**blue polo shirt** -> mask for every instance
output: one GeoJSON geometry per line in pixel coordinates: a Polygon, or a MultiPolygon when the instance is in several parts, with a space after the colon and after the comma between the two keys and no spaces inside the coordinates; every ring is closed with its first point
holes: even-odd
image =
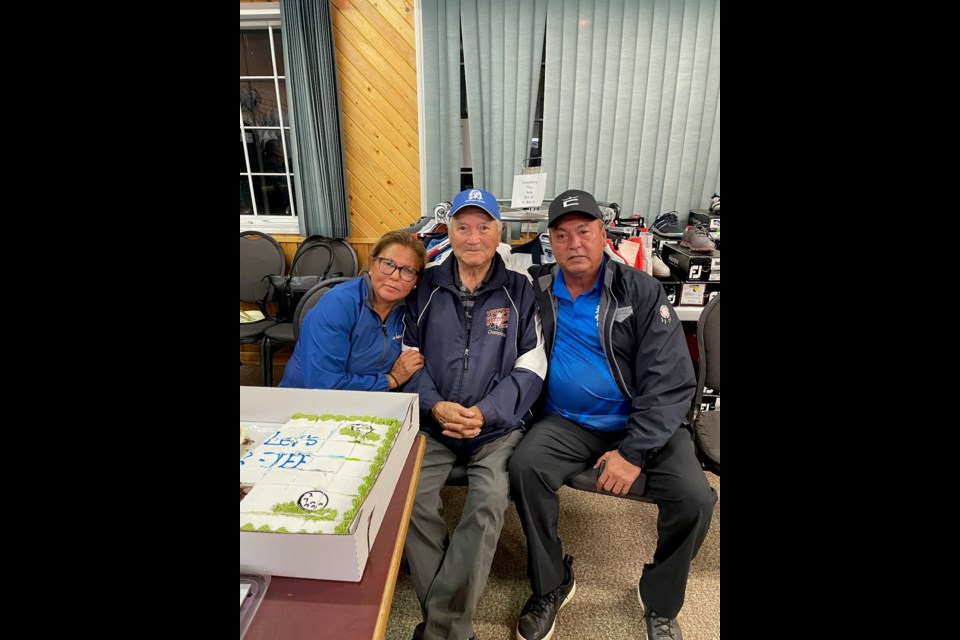
{"type": "Polygon", "coordinates": [[[549,365],[545,411],[560,415],[587,428],[600,431],[624,430],[631,404],[620,392],[612,376],[599,338],[598,319],[604,270],[602,269],[593,287],[573,301],[560,270],[553,286],[553,292],[557,300],[557,325],[555,341],[549,365]]]}

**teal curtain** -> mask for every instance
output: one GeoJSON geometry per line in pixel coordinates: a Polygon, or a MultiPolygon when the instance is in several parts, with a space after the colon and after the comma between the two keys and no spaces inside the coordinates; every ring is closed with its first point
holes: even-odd
{"type": "Polygon", "coordinates": [[[451,200],[460,190],[461,144],[460,119],[460,0],[418,0],[417,5],[421,12],[421,33],[418,40],[418,73],[422,90],[419,100],[422,164],[424,168],[421,199],[421,216],[432,215],[434,206],[439,202],[451,200]]]}
{"type": "Polygon", "coordinates": [[[510,198],[514,176],[520,174],[523,162],[530,154],[546,24],[547,4],[546,0],[462,0],[460,7],[466,94],[470,133],[469,137],[474,185],[491,192],[499,198],[510,198]]]}
{"type": "Polygon", "coordinates": [[[707,208],[711,194],[720,191],[720,0],[559,0],[550,4],[547,17],[543,151],[543,170],[547,175],[547,196],[572,188],[590,190],[599,200],[619,202],[623,214],[643,213],[649,225],[660,212],[677,210],[684,220],[690,208],[707,208]]]}
{"type": "Polygon", "coordinates": [[[296,203],[301,233],[306,236],[317,234],[342,238],[350,236],[351,230],[347,195],[345,155],[341,119],[340,95],[334,48],[330,3],[326,1],[306,0],[283,0],[280,4],[288,99],[292,107],[291,134],[297,166],[295,175],[296,203]]]}

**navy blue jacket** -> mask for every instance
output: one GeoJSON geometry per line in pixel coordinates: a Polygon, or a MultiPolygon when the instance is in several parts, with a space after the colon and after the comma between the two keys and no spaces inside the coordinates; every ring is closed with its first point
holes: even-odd
{"type": "Polygon", "coordinates": [[[530,410],[540,393],[546,371],[546,361],[539,315],[532,287],[524,274],[508,270],[498,253],[494,258],[490,279],[474,302],[472,331],[467,336],[465,311],[452,275],[457,262],[452,256],[440,264],[426,269],[418,286],[407,298],[407,312],[405,316],[404,348],[418,349],[425,357],[425,365],[404,385],[403,392],[419,393],[422,429],[428,431],[455,453],[468,453],[483,444],[500,438],[526,424],[532,415],[530,410]],[[486,422],[476,438],[455,439],[440,435],[442,430],[429,411],[441,400],[456,402],[466,407],[478,405],[486,422]]]}
{"type": "MultiPolygon", "coordinates": [[[[628,433],[619,448],[621,455],[635,465],[643,467],[652,452],[664,446],[685,419],[692,402],[696,385],[691,359],[680,320],[657,280],[640,270],[606,259],[599,312],[599,336],[610,372],[622,395],[631,402],[632,408],[627,421],[628,433]]],[[[559,265],[549,264],[529,267],[540,308],[547,354],[551,357],[556,333],[557,303],[552,291],[559,265]]]]}

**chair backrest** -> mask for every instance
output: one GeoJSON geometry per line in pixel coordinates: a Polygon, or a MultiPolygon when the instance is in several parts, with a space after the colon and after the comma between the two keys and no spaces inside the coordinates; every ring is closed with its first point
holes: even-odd
{"type": "Polygon", "coordinates": [[[263,276],[273,274],[284,274],[286,269],[286,260],[282,249],[277,241],[270,236],[258,231],[245,231],[240,233],[240,301],[254,303],[264,296],[269,285],[263,276]]]}
{"type": "Polygon", "coordinates": [[[720,395],[720,294],[718,293],[704,308],[698,321],[697,333],[698,349],[700,356],[700,367],[698,375],[698,406],[702,398],[704,386],[713,390],[716,394],[720,395]]]}
{"type": "Polygon", "coordinates": [[[348,281],[354,278],[344,276],[325,279],[313,287],[305,294],[296,307],[293,318],[294,341],[299,339],[300,328],[305,317],[308,311],[313,308],[322,296],[334,286],[340,283],[348,281]]]}
{"type": "Polygon", "coordinates": [[[704,306],[698,321],[697,340],[699,356],[698,385],[692,408],[694,433],[698,456],[706,469],[718,475],[720,471],[720,410],[702,411],[701,406],[705,388],[709,389],[719,397],[720,393],[720,293],[704,306]]]}
{"type": "Polygon", "coordinates": [[[291,275],[318,275],[324,278],[343,277],[353,277],[359,274],[359,265],[356,253],[352,246],[343,239],[334,239],[318,235],[313,235],[305,239],[298,248],[296,253],[291,263],[291,275]]]}

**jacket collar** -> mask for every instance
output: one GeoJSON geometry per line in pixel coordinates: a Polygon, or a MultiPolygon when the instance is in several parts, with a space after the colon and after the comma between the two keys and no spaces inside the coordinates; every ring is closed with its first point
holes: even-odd
{"type": "MultiPolygon", "coordinates": [[[[506,284],[506,266],[500,254],[495,252],[490,270],[484,279],[485,289],[500,288],[506,284]]],[[[437,273],[435,280],[435,284],[456,288],[453,270],[458,264],[455,256],[451,255],[448,259],[436,267],[437,273]]]]}

